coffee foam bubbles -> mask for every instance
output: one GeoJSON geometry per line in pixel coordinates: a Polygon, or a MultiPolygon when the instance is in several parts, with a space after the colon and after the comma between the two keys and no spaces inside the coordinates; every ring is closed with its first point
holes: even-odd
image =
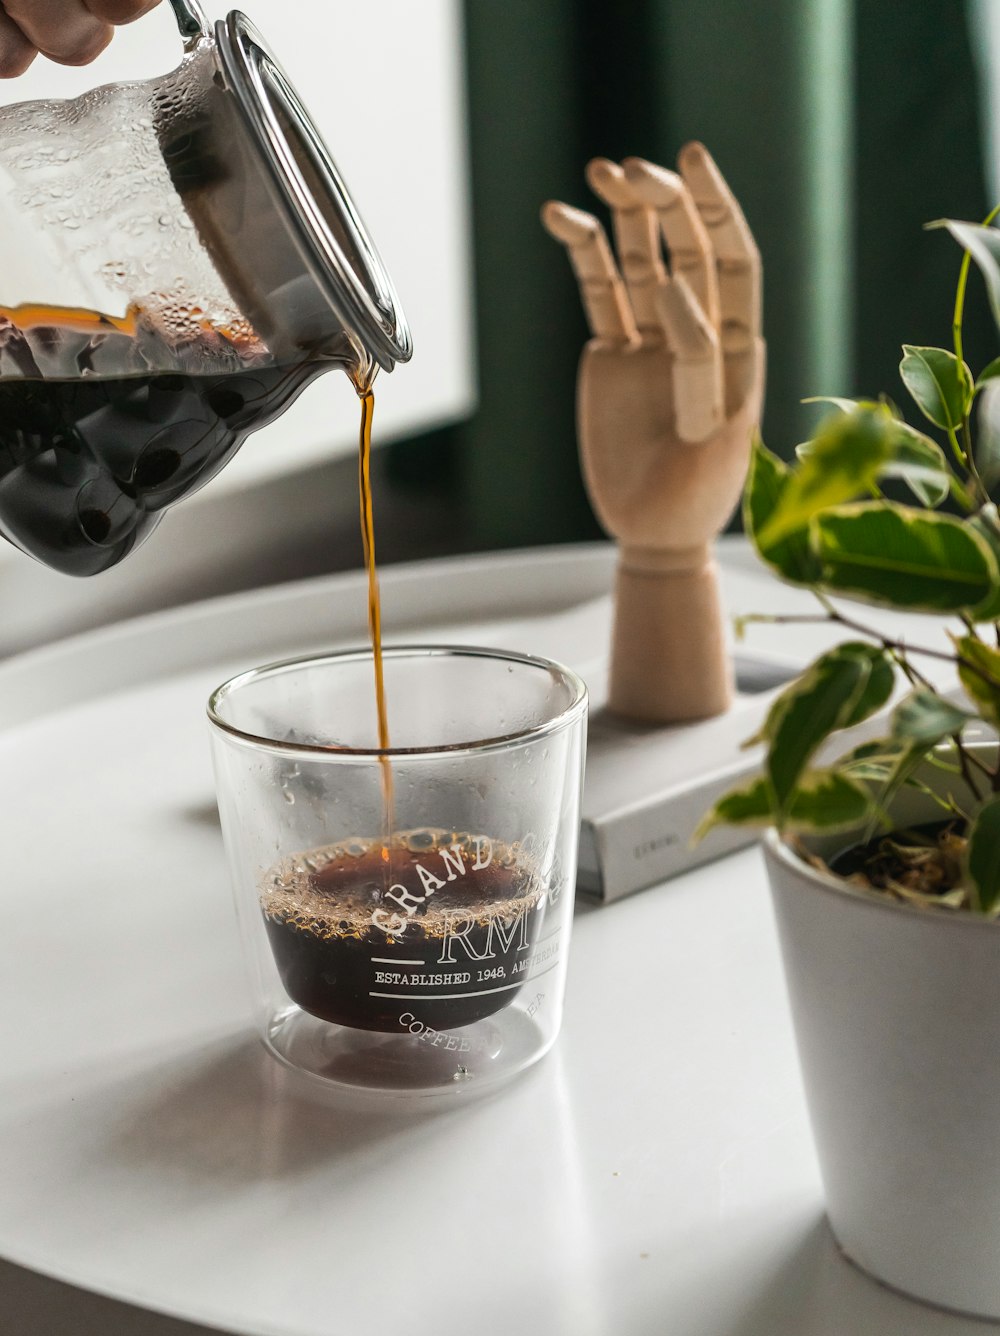
{"type": "Polygon", "coordinates": [[[391,943],[397,935],[379,930],[372,918],[377,910],[396,918],[399,905],[390,892],[404,891],[427,899],[411,920],[424,936],[442,937],[459,922],[486,927],[492,920],[507,926],[526,911],[540,908],[546,884],[533,860],[519,850],[489,837],[431,827],[393,833],[387,861],[382,840],[356,837],[290,857],[270,869],[261,881],[260,902],[265,917],[323,940],[370,937],[375,934],[391,943]],[[477,870],[474,866],[489,850],[489,862],[477,870]],[[441,850],[451,851],[451,863],[444,861],[441,850]],[[457,858],[466,869],[461,875],[456,870],[457,858]]]}

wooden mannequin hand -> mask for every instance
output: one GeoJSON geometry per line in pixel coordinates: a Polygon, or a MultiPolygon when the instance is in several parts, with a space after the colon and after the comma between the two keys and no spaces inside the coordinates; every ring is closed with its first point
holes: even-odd
{"type": "Polygon", "coordinates": [[[612,210],[621,276],[598,220],[563,204],[549,203],[542,212],[546,228],[569,248],[594,336],[582,353],[578,393],[578,423],[583,466],[592,501],[602,524],[625,548],[680,553],[706,546],[720,533],[737,502],[746,473],[752,432],[759,418],[763,379],[763,346],[760,339],[760,263],[756,246],[739,208],[708,152],[699,144],[689,144],[680,155],[681,176],[634,158],[619,165],[597,158],[588,165],[588,181],[612,210]],[[660,230],[671,256],[669,273],[661,256],[660,230]]]}
{"type": "Polygon", "coordinates": [[[761,269],[758,251],[739,207],[707,150],[691,143],[680,153],[680,175],[634,158],[619,166],[601,158],[589,163],[587,180],[611,209],[621,273],[598,220],[564,204],[548,203],[543,211],[544,226],[569,249],[593,334],[582,355],[578,386],[578,426],[584,477],[597,515],[621,548],[618,618],[610,703],[622,713],[663,721],[716,713],[727,705],[730,690],[710,548],[739,499],[748,464],[751,437],[759,419],[764,379],[764,346],[761,339],[761,269]],[[678,693],[678,674],[691,678],[691,691],[678,693]],[[641,662],[645,642],[646,658],[655,652],[659,667],[641,662]],[[669,269],[661,253],[661,231],[669,256],[669,269]],[[683,645],[687,661],[676,661],[683,645]]]}

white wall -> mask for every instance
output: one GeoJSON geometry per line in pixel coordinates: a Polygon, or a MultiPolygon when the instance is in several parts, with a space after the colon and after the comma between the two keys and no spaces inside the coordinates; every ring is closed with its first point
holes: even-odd
{"type": "MultiPolygon", "coordinates": [[[[323,134],[393,278],[414,334],[414,361],[377,380],[376,436],[382,442],[467,416],[475,405],[461,15],[460,0],[246,0],[247,11],[287,70],[323,134]]],[[[230,566],[236,546],[260,541],[240,522],[239,495],[269,479],[279,479],[273,501],[280,515],[285,487],[280,478],[357,448],[358,401],[346,378],[336,371],[316,381],[284,418],[251,439],[223,474],[184,507],[210,506],[213,522],[204,536],[205,563],[225,544],[230,566]],[[220,496],[233,495],[229,517],[220,512],[220,496]]],[[[169,515],[157,535],[118,571],[65,589],[66,578],[44,571],[0,542],[0,654],[6,629],[12,642],[23,643],[13,628],[18,605],[31,601],[33,627],[42,622],[37,600],[53,604],[52,635],[59,630],[58,608],[70,599],[76,609],[93,605],[93,620],[100,620],[107,601],[101,582],[114,583],[114,611],[143,608],[142,574],[129,575],[130,564],[156,560],[159,570],[171,562],[169,515]]],[[[179,62],[180,41],[170,8],[165,4],[144,19],[119,31],[112,46],[90,68],[68,69],[39,60],[23,78],[0,86],[0,103],[39,97],[71,97],[100,83],[162,74],[179,62]]],[[[188,522],[179,568],[200,558],[189,546],[199,527],[188,522]]],[[[218,0],[204,0],[209,17],[222,18],[231,6],[218,0]]]]}

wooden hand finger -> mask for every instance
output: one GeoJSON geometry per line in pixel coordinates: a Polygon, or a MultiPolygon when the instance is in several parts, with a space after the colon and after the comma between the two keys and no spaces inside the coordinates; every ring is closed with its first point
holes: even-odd
{"type": "Polygon", "coordinates": [[[669,252],[671,274],[683,277],[713,326],[718,327],[720,320],[718,282],[714,251],[704,223],[682,178],[673,172],[638,158],[628,158],[623,165],[626,179],[637,195],[654,211],[669,252]]]}
{"type": "Polygon", "coordinates": [[[636,338],[636,326],[621,277],[618,272],[603,227],[591,215],[561,203],[550,201],[542,208],[542,222],[548,232],[566,247],[577,278],[591,331],[596,338],[615,343],[628,343],[636,338]]]}
{"type": "Polygon", "coordinates": [[[672,354],[672,372],[677,435],[685,441],[693,444],[708,439],[721,428],[725,420],[723,370],[719,334],[708,320],[700,304],[682,276],[678,276],[662,285],[657,294],[656,304],[668,345],[672,354]]]}
{"type": "Polygon", "coordinates": [[[655,215],[633,190],[620,166],[606,159],[594,159],[588,164],[586,176],[591,189],[611,208],[618,258],[640,334],[660,338],[662,333],[656,307],[656,292],[666,276],[662,259],[655,215]]]}
{"type": "Polygon", "coordinates": [[[755,412],[759,415],[763,386],[766,349],[762,339],[754,339],[747,346],[737,349],[723,349],[724,398],[726,418],[732,418],[752,398],[757,402],[755,412]]]}
{"type": "Polygon", "coordinates": [[[686,145],[680,156],[681,173],[705,226],[713,247],[718,267],[721,341],[727,378],[726,401],[730,412],[743,402],[747,386],[753,384],[758,376],[761,324],[761,263],[758,249],[741,210],[713,159],[701,144],[686,145]]]}

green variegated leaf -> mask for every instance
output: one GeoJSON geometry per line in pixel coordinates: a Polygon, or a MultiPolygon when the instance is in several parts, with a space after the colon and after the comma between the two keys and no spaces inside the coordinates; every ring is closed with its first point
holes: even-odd
{"type": "MultiPolygon", "coordinates": [[[[844,414],[851,414],[861,409],[881,413],[890,413],[886,406],[874,400],[856,400],[835,396],[814,396],[801,400],[805,404],[824,404],[832,406],[844,414]]],[[[814,454],[816,449],[816,439],[812,438],[799,444],[795,449],[795,453],[798,459],[802,460],[814,454]]]]}
{"type": "Polygon", "coordinates": [[[942,220],[942,224],[970,255],[979,268],[984,278],[995,321],[1000,325],[1000,231],[993,227],[952,220],[942,220]]]}
{"type": "Polygon", "coordinates": [[[894,711],[892,722],[892,736],[908,745],[926,749],[959,732],[974,717],[931,690],[920,688],[908,695],[894,711]]]}
{"type": "Polygon", "coordinates": [[[805,404],[829,404],[839,409],[844,413],[850,413],[860,406],[869,407],[877,406],[874,401],[862,401],[836,396],[812,396],[801,400],[805,404]]]}
{"type": "Polygon", "coordinates": [[[880,476],[900,478],[924,505],[935,508],[943,503],[951,489],[953,476],[943,452],[935,441],[904,422],[894,421],[893,455],[886,463],[880,476]]]}
{"type": "Polygon", "coordinates": [[[816,558],[810,551],[805,526],[765,545],[760,538],[761,532],[772,516],[781,509],[790,476],[788,466],[765,447],[758,437],[753,444],[750,467],[743,505],[744,528],[762,559],[774,568],[784,579],[793,583],[811,584],[819,577],[819,567],[816,558]]]}
{"type": "Polygon", "coordinates": [[[891,824],[885,810],[900,788],[907,786],[918,790],[949,812],[954,812],[953,803],[936,793],[922,781],[914,777],[919,766],[928,764],[957,777],[961,774],[960,768],[935,755],[933,748],[940,739],[934,729],[931,742],[917,741],[894,726],[893,736],[864,742],[838,758],[835,768],[852,779],[865,781],[874,787],[872,819],[865,838],[870,838],[881,818],[887,827],[891,824]]]}
{"type": "MultiPolygon", "coordinates": [[[[900,738],[885,738],[865,743],[837,759],[836,768],[853,779],[880,786],[879,798],[883,806],[897,789],[903,785],[915,788],[948,810],[952,810],[950,804],[922,782],[912,778],[911,772],[922,762],[931,763],[931,754],[926,753],[922,747],[915,748],[900,738]]],[[[938,768],[945,769],[948,773],[960,774],[959,768],[941,763],[938,768]]]]}
{"type": "Polygon", "coordinates": [[[976,380],[975,385],[977,390],[982,388],[989,381],[1000,377],[1000,357],[994,359],[985,367],[976,380]]]}
{"type": "Polygon", "coordinates": [[[862,406],[853,412],[831,416],[823,424],[813,440],[810,452],[788,475],[770,515],[757,527],[758,545],[761,549],[771,548],[789,535],[802,530],[812,516],[828,507],[869,492],[876,481],[884,464],[892,456],[894,423],[880,406],[872,408],[862,406]]]}
{"type": "Polygon", "coordinates": [[[764,777],[759,777],[746,787],[730,791],[721,797],[701,819],[691,839],[691,845],[697,844],[716,826],[721,824],[761,826],[771,825],[773,818],[773,800],[770,786],[764,777]]]}
{"type": "Polygon", "coordinates": [[[851,778],[832,768],[808,772],[803,776],[795,794],[784,828],[804,832],[830,832],[857,827],[869,817],[873,806],[871,798],[865,789],[851,778]]]}
{"type": "Polygon", "coordinates": [[[773,811],[770,786],[763,777],[747,786],[724,795],[702,819],[692,838],[692,844],[699,842],[718,824],[728,824],[759,827],[777,823],[779,828],[804,832],[829,832],[857,827],[868,818],[873,804],[867,792],[849,777],[834,770],[823,769],[809,772],[802,776],[790,811],[783,819],[773,811]]]}
{"type": "Polygon", "coordinates": [[[822,583],[830,589],[869,601],[898,608],[934,612],[954,612],[977,608],[992,592],[1000,574],[990,548],[972,528],[946,515],[923,512],[884,501],[837,507],[814,517],[811,523],[812,542],[822,565],[822,583]]]}
{"type": "MultiPolygon", "coordinates": [[[[991,503],[984,506],[974,515],[967,518],[966,523],[982,540],[992,553],[995,564],[1000,571],[1000,516],[995,505],[991,503]]],[[[980,622],[992,622],[1000,620],[1000,579],[994,584],[987,598],[972,611],[973,620],[980,622]]]]}
{"type": "Polygon", "coordinates": [[[799,778],[818,749],[831,733],[867,718],[887,700],[893,686],[893,672],[882,649],[860,642],[840,646],[822,656],[798,679],[783,691],[770,710],[761,734],[769,744],[765,767],[772,786],[778,814],[788,813],[799,778]]]}
{"type": "Polygon", "coordinates": [[[900,748],[877,796],[877,809],[869,822],[866,838],[871,838],[879,823],[879,819],[887,810],[894,797],[903,786],[909,783],[930,749],[922,745],[913,744],[907,745],[900,742],[900,748]]]}
{"type": "Polygon", "coordinates": [[[859,745],[837,758],[836,769],[854,779],[881,783],[887,779],[896,763],[901,749],[901,743],[890,739],[876,739],[859,745]]]}
{"type": "Polygon", "coordinates": [[[857,745],[841,755],[836,763],[839,769],[857,762],[861,762],[876,758],[887,756],[895,751],[898,745],[895,741],[889,738],[878,738],[868,740],[857,745]]]}
{"type": "MultiPolygon", "coordinates": [[[[826,397],[803,401],[831,403],[847,414],[859,409],[882,414],[891,427],[891,452],[882,464],[878,478],[897,478],[903,481],[924,505],[934,509],[943,503],[954,485],[954,478],[941,447],[929,437],[900,419],[889,404],[865,400],[861,401],[826,397]]],[[[800,460],[815,454],[815,441],[809,440],[796,447],[796,455],[800,460]]]]}
{"type": "Polygon", "coordinates": [[[868,645],[846,643],[838,648],[843,654],[862,649],[870,665],[869,678],[841,727],[850,728],[869,718],[889,700],[895,684],[895,662],[884,649],[868,645]]]}
{"type": "Polygon", "coordinates": [[[970,408],[974,391],[972,375],[968,367],[951,352],[944,349],[903,345],[904,356],[900,364],[900,375],[918,406],[931,422],[945,430],[958,430],[970,408]]]}
{"type": "Polygon", "coordinates": [[[846,764],[838,761],[838,767],[842,773],[855,780],[860,780],[872,783],[884,783],[890,778],[899,756],[885,755],[863,760],[859,760],[846,764]]]}
{"type": "Polygon", "coordinates": [[[966,877],[973,891],[973,907],[985,915],[994,916],[1000,913],[1000,795],[987,801],[976,815],[970,828],[966,860],[966,877]]]}
{"type": "Polygon", "coordinates": [[[977,429],[975,454],[977,466],[986,486],[992,489],[1000,479],[1000,382],[988,382],[979,397],[976,416],[977,429]]]}
{"type": "Polygon", "coordinates": [[[970,635],[955,639],[955,646],[959,656],[958,675],[964,690],[983,718],[1000,729],[1000,651],[970,635]]]}

